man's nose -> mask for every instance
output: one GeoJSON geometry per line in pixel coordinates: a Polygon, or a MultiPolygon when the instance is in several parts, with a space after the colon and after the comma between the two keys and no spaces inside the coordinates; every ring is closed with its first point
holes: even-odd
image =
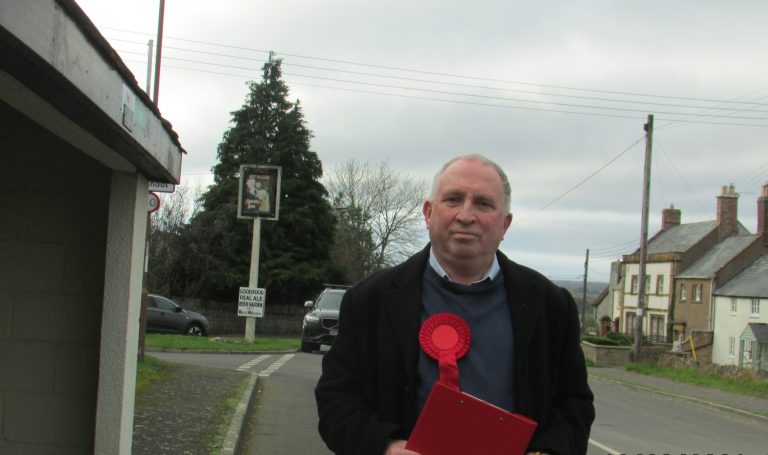
{"type": "Polygon", "coordinates": [[[474,211],[474,207],[471,201],[468,201],[461,205],[458,211],[456,218],[460,221],[464,223],[468,223],[474,221],[475,217],[474,211]]]}

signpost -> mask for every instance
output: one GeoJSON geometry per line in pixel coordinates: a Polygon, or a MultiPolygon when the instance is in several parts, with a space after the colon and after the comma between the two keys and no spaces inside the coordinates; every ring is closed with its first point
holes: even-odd
{"type": "Polygon", "coordinates": [[[249,285],[246,289],[241,286],[238,315],[247,317],[244,338],[246,343],[253,343],[255,336],[255,327],[256,317],[263,317],[266,289],[258,288],[258,275],[260,244],[260,233],[261,219],[272,220],[277,220],[279,216],[279,211],[281,176],[281,166],[241,165],[240,170],[238,197],[237,217],[243,219],[253,219],[253,226],[251,260],[249,278],[249,285]]]}
{"type": "Polygon", "coordinates": [[[240,287],[238,306],[238,316],[257,317],[263,317],[264,313],[266,293],[266,289],[260,288],[240,287]]]}
{"type": "Polygon", "coordinates": [[[160,199],[158,195],[152,192],[149,192],[148,197],[148,213],[152,213],[156,211],[160,208],[160,199]]]}

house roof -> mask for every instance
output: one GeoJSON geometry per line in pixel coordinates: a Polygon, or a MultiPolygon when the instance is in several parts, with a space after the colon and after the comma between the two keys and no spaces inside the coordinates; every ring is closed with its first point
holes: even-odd
{"type": "Polygon", "coordinates": [[[676,278],[712,278],[723,267],[736,256],[740,253],[756,239],[759,235],[739,235],[729,237],[718,243],[702,257],[689,267],[677,275],[676,278]]]}
{"type": "Polygon", "coordinates": [[[746,338],[747,332],[751,332],[751,333],[756,341],[761,343],[768,342],[768,323],[749,323],[746,329],[742,333],[740,338],[746,338]]]}
{"type": "Polygon", "coordinates": [[[713,293],[720,296],[745,297],[768,298],[768,265],[768,254],[763,254],[746,268],[740,272],[713,293]]]}
{"type": "Polygon", "coordinates": [[[591,305],[595,307],[599,306],[605,300],[608,295],[610,287],[606,286],[596,298],[592,301],[591,305]]]}
{"type": "Polygon", "coordinates": [[[656,234],[648,243],[647,254],[670,253],[680,253],[685,252],[707,235],[717,228],[718,224],[716,220],[702,222],[683,224],[665,229],[656,234]]]}

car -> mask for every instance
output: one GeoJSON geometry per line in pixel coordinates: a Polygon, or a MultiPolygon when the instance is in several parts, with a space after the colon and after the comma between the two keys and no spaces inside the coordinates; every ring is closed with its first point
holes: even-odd
{"type": "Polygon", "coordinates": [[[154,294],[149,294],[147,302],[147,332],[173,333],[196,336],[207,336],[209,328],[209,322],[206,317],[196,312],[186,310],[168,298],[154,294]]]}
{"type": "Polygon", "coordinates": [[[329,287],[323,290],[314,301],[306,301],[304,307],[311,309],[304,317],[302,327],[302,333],[300,349],[303,352],[310,352],[320,349],[320,345],[331,345],[337,334],[338,334],[339,312],[341,301],[346,289],[334,288],[329,287]]]}

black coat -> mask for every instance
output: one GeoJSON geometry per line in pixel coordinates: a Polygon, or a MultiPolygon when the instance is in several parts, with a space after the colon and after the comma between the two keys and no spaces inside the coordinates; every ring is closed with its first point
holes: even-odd
{"type": "MultiPolygon", "coordinates": [[[[407,439],[416,419],[417,367],[423,275],[429,256],[428,247],[400,265],[371,275],[346,292],[341,305],[339,333],[323,360],[323,372],[315,391],[319,416],[319,432],[330,449],[338,455],[383,455],[389,439],[407,439]]],[[[593,395],[587,383],[587,372],[580,344],[577,306],[570,294],[533,270],[516,264],[499,252],[497,256],[505,281],[512,317],[514,337],[514,412],[528,416],[539,423],[529,448],[559,455],[586,454],[590,427],[594,418],[593,395]]]]}

